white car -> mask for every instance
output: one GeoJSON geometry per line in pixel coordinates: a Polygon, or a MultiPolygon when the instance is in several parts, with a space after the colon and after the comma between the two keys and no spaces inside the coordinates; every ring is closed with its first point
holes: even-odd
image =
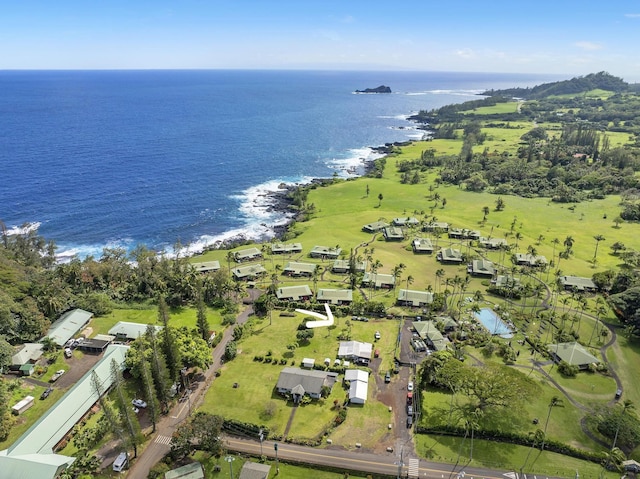
{"type": "Polygon", "coordinates": [[[381,338],[381,335],[379,331],[376,331],[374,335],[375,339],[378,340],[381,338]]]}
{"type": "Polygon", "coordinates": [[[414,385],[412,381],[409,381],[407,387],[407,391],[413,391],[414,387],[414,385]]]}
{"type": "Polygon", "coordinates": [[[56,371],[57,372],[53,374],[50,380],[50,382],[54,382],[58,380],[65,372],[65,370],[61,370],[63,369],[56,371]]]}
{"type": "Polygon", "coordinates": [[[145,408],[147,407],[147,403],[140,399],[133,399],[132,402],[133,406],[137,407],[138,408],[145,408]]]}

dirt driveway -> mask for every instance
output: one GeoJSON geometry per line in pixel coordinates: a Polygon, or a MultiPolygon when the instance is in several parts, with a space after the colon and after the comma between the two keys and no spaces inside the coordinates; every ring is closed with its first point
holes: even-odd
{"type": "Polygon", "coordinates": [[[77,381],[85,374],[102,358],[102,354],[90,354],[81,352],[76,350],[71,358],[65,358],[65,362],[69,368],[66,373],[59,378],[56,382],[51,385],[55,388],[59,388],[66,389],[76,384],[77,381]]]}

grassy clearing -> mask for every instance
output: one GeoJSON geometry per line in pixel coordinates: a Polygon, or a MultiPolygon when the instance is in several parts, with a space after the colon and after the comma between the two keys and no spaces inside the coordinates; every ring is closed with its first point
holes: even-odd
{"type": "MultiPolygon", "coordinates": [[[[519,472],[520,468],[524,465],[531,448],[523,446],[474,439],[473,444],[473,459],[469,461],[471,454],[470,448],[471,444],[470,437],[464,442],[462,438],[428,435],[418,435],[414,438],[418,454],[430,460],[454,463],[460,458],[460,464],[463,468],[467,465],[515,471],[519,472]]],[[[539,475],[551,475],[561,477],[575,477],[578,470],[581,478],[590,479],[600,478],[602,467],[597,464],[546,451],[533,450],[529,456],[524,472],[539,475]]],[[[616,478],[619,474],[605,472],[603,477],[616,478]]]]}

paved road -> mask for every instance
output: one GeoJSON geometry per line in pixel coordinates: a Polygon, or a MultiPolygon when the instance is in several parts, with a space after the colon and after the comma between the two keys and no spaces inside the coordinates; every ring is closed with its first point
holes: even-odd
{"type": "MultiPolygon", "coordinates": [[[[233,334],[233,328],[226,328],[221,341],[212,352],[212,362],[210,366],[204,373],[205,379],[197,384],[197,388],[189,395],[187,400],[176,404],[171,410],[167,416],[163,416],[157,425],[156,432],[152,441],[138,457],[130,468],[126,477],[132,479],[146,479],[150,469],[162,459],[170,450],[169,443],[173,433],[188,416],[192,410],[198,407],[215,376],[215,372],[220,368],[225,346],[233,334]]],[[[237,319],[238,324],[243,324],[253,312],[253,308],[250,303],[240,314],[237,319]]],[[[259,294],[259,290],[247,290],[253,300],[259,294]]],[[[110,456],[114,454],[104,454],[110,456]]]]}
{"type": "MultiPolygon", "coordinates": [[[[385,454],[373,454],[358,450],[354,451],[348,451],[337,449],[325,449],[313,448],[284,443],[278,443],[278,459],[287,461],[323,465],[338,468],[396,476],[400,473],[401,477],[408,477],[410,466],[410,460],[405,456],[401,457],[398,451],[385,454]]],[[[423,460],[418,461],[413,460],[412,477],[436,479],[472,478],[481,479],[502,479],[515,478],[514,471],[497,471],[483,468],[458,466],[436,463],[423,460]]],[[[275,460],[274,441],[264,441],[261,446],[258,441],[228,437],[225,441],[229,450],[255,455],[263,454],[275,460]]],[[[538,476],[538,479],[552,479],[545,476],[538,476]]]]}

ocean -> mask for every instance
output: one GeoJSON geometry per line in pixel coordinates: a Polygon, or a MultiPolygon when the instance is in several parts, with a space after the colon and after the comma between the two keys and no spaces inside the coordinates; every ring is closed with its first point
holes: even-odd
{"type": "Polygon", "coordinates": [[[282,212],[272,211],[268,192],[277,190],[280,184],[304,184],[315,178],[361,176],[365,162],[377,157],[373,147],[386,143],[422,138],[422,133],[406,117],[415,112],[478,98],[479,91],[520,86],[530,86],[560,79],[552,75],[534,75],[424,72],[260,71],[185,70],[181,71],[0,71],[0,218],[11,235],[32,227],[48,240],[56,241],[60,261],[91,255],[99,257],[104,247],[122,247],[129,250],[142,243],[152,250],[171,252],[178,240],[191,254],[238,235],[261,241],[273,235],[273,227],[287,222],[282,212]],[[392,94],[354,94],[357,89],[373,88],[383,84],[391,87],[392,94]]]}

